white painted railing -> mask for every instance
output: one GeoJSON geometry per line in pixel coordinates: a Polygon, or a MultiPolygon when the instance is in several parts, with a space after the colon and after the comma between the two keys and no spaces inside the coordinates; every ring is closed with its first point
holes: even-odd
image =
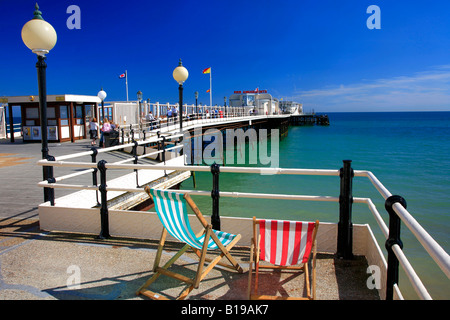
{"type": "MultiPolygon", "coordinates": [[[[397,203],[392,207],[405,224],[412,232],[444,273],[450,278],[450,257],[445,251],[420,225],[404,207],[397,203]]],[[[274,168],[260,167],[225,167],[220,167],[220,173],[254,173],[261,174],[331,176],[339,176],[340,170],[308,169],[274,168]]],[[[339,197],[325,196],[295,195],[280,194],[229,192],[220,192],[220,197],[251,198],[287,200],[339,202],[339,197]]],[[[211,168],[207,166],[178,166],[157,164],[157,165],[113,163],[106,163],[105,167],[109,169],[170,170],[189,171],[210,172],[211,168]]],[[[63,160],[89,154],[89,152],[83,152],[77,154],[59,157],[54,161],[42,160],[38,161],[38,165],[45,166],[80,168],[86,168],[87,170],[77,173],[67,175],[56,179],[58,181],[85,173],[91,172],[97,167],[96,163],[62,161],[63,160]]],[[[418,295],[422,299],[431,299],[430,295],[404,254],[402,250],[398,245],[394,245],[393,250],[418,295]]],[[[389,191],[376,177],[371,171],[354,170],[354,177],[367,177],[385,200],[392,195],[389,191]]],[[[389,230],[371,199],[354,197],[353,203],[365,203],[374,216],[385,237],[388,237],[389,230]]],[[[86,190],[99,190],[98,186],[90,185],[78,185],[55,183],[50,183],[43,181],[38,183],[40,187],[86,190]]],[[[106,187],[106,191],[140,192],[144,192],[144,188],[132,188],[106,187]]],[[[204,196],[211,196],[211,191],[189,190],[175,190],[178,192],[204,196]]],[[[119,146],[110,150],[124,148],[119,146]]],[[[139,144],[149,143],[146,141],[139,144]]]]}

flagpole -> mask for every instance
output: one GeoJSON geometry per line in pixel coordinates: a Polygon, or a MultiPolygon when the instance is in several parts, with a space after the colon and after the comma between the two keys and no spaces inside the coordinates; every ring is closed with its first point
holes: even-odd
{"type": "Polygon", "coordinates": [[[128,82],[127,69],[125,72],[126,86],[126,94],[127,102],[129,101],[128,96],[128,82]]]}
{"type": "Polygon", "coordinates": [[[210,105],[212,108],[212,71],[210,68],[210,105]]]}

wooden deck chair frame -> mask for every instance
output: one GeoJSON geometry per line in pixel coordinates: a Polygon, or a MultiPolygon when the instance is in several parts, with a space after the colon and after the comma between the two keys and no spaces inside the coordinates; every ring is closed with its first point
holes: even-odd
{"type": "MultiPolygon", "coordinates": [[[[228,244],[225,247],[213,231],[211,224],[208,224],[201,212],[192,199],[188,194],[183,194],[184,198],[199,220],[203,228],[196,236],[199,237],[205,233],[205,238],[203,242],[203,246],[201,250],[193,247],[186,243],[163,267],[159,266],[163,249],[168,232],[164,224],[153,267],[154,275],[147,280],[139,289],[136,293],[137,295],[141,294],[153,299],[160,300],[169,299],[162,294],[158,294],[147,289],[150,285],[158,279],[160,275],[165,275],[186,283],[188,286],[182,291],[176,300],[183,300],[194,288],[198,288],[199,284],[204,277],[217,265],[232,269],[243,274],[243,270],[236,260],[230,253],[231,248],[241,239],[241,234],[236,235],[234,239],[228,244]],[[195,277],[192,279],[180,274],[167,270],[170,266],[189,249],[192,249],[199,258],[199,263],[195,277]],[[217,246],[220,253],[214,258],[206,257],[208,249],[208,243],[211,238],[217,246]],[[225,256],[229,263],[219,261],[225,256]],[[204,267],[205,262],[209,262],[208,266],[204,267]]],[[[145,190],[154,201],[149,187],[145,187],[145,190]]]]}
{"type": "Polygon", "coordinates": [[[316,296],[316,237],[320,221],[316,220],[312,236],[312,248],[307,261],[303,265],[289,266],[267,265],[260,265],[260,234],[257,230],[261,220],[257,220],[256,217],[253,217],[253,237],[251,241],[251,246],[248,283],[248,300],[314,300],[316,296]],[[305,285],[307,293],[306,297],[287,297],[271,295],[264,295],[258,294],[258,281],[259,269],[275,269],[302,270],[305,277],[305,285]],[[308,263],[310,260],[312,254],[311,282],[309,276],[308,263]],[[254,286],[252,289],[252,281],[253,267],[255,270],[255,277],[254,286]]]}

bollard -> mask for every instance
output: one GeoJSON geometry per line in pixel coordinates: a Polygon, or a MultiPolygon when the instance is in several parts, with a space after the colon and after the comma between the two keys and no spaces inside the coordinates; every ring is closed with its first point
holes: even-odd
{"type": "Polygon", "coordinates": [[[212,203],[212,214],[211,219],[212,229],[220,231],[221,226],[220,226],[219,203],[219,196],[220,198],[219,189],[219,182],[220,166],[215,163],[211,165],[211,171],[213,179],[213,190],[211,191],[212,203]]]}
{"type": "Polygon", "coordinates": [[[403,248],[403,244],[400,238],[401,221],[400,219],[393,209],[393,205],[398,202],[406,209],[407,205],[405,199],[397,195],[393,195],[386,199],[385,204],[385,208],[389,214],[389,235],[386,241],[385,246],[388,252],[387,267],[387,273],[386,300],[393,300],[394,285],[398,283],[399,277],[399,262],[395,254],[392,249],[392,246],[396,244],[401,248],[403,248]]]}
{"type": "Polygon", "coordinates": [[[107,161],[102,160],[98,162],[97,166],[100,173],[100,184],[99,188],[101,195],[101,206],[100,211],[101,225],[101,229],[100,233],[98,237],[100,239],[105,239],[110,238],[109,229],[109,222],[107,202],[106,177],[106,166],[107,161]]]}
{"type": "Polygon", "coordinates": [[[353,237],[352,212],[352,205],[353,201],[352,192],[352,180],[354,176],[354,173],[351,167],[351,160],[343,160],[343,168],[340,169],[340,185],[339,208],[338,238],[337,241],[337,256],[344,259],[352,259],[353,257],[352,249],[353,237]]]}

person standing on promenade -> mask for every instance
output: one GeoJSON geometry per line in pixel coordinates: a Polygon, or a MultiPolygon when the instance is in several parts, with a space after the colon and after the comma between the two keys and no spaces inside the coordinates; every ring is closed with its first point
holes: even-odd
{"type": "Polygon", "coordinates": [[[98,136],[98,132],[99,126],[95,117],[93,119],[92,117],[89,123],[89,130],[91,142],[91,146],[95,146],[96,144],[96,140],[98,136]]]}
{"type": "Polygon", "coordinates": [[[167,112],[167,125],[170,125],[170,119],[172,116],[172,110],[170,106],[167,112]]]}
{"type": "Polygon", "coordinates": [[[111,130],[111,126],[107,118],[104,118],[103,123],[101,130],[100,146],[105,147],[105,136],[104,138],[105,133],[109,133],[111,130]]]}

